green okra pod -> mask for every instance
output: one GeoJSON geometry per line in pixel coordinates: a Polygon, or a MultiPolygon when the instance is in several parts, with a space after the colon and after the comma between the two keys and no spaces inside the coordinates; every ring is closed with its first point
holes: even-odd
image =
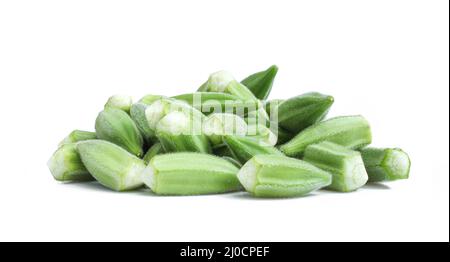
{"type": "Polygon", "coordinates": [[[291,140],[280,147],[281,151],[288,156],[297,157],[302,156],[307,146],[324,141],[334,142],[335,143],[350,149],[359,149],[371,143],[372,139],[370,125],[364,117],[360,116],[345,116],[341,117],[337,117],[321,122],[315,124],[303,130],[291,140]]]}
{"type": "Polygon", "coordinates": [[[88,181],[94,179],[89,173],[81,161],[80,157],[76,149],[76,143],[65,143],[59,147],[49,160],[47,164],[54,178],[59,181],[88,181]]]}
{"type": "Polygon", "coordinates": [[[86,131],[78,130],[74,130],[58,144],[61,146],[65,144],[70,144],[75,143],[81,141],[95,139],[97,138],[97,136],[95,132],[86,131]]]}
{"type": "Polygon", "coordinates": [[[224,159],[212,155],[197,153],[168,153],[170,154],[158,155],[152,159],[143,173],[143,179],[145,184],[155,193],[159,195],[190,195],[213,194],[222,193],[240,190],[241,186],[236,176],[239,170],[236,166],[224,159]]]}
{"type": "Polygon", "coordinates": [[[149,127],[145,113],[146,109],[147,109],[148,105],[145,104],[140,102],[132,105],[130,111],[130,115],[132,119],[135,123],[139,130],[143,138],[148,145],[152,144],[155,139],[155,132],[149,127]]]}
{"type": "Polygon", "coordinates": [[[281,103],[278,107],[278,125],[284,129],[292,133],[297,133],[310,126],[322,120],[327,114],[334,101],[333,97],[328,95],[324,95],[316,92],[312,92],[291,98],[281,103]]]}
{"type": "Polygon", "coordinates": [[[102,140],[87,140],[77,143],[76,147],[79,154],[84,165],[91,175],[101,184],[106,187],[116,191],[122,191],[134,189],[143,186],[141,175],[146,166],[143,160],[130,153],[118,145],[102,140]]]}
{"type": "Polygon", "coordinates": [[[411,162],[409,157],[407,153],[402,150],[398,148],[370,148],[363,148],[361,151],[362,156],[367,172],[369,176],[369,182],[375,182],[390,181],[409,178],[410,168],[411,162]]]}
{"type": "Polygon", "coordinates": [[[200,123],[200,120],[194,120],[195,116],[190,115],[187,113],[174,111],[168,114],[158,122],[156,130],[156,135],[163,148],[167,152],[192,152],[211,153],[211,148],[207,136],[201,132],[201,123],[197,128],[194,123],[200,123]]]}
{"type": "Polygon", "coordinates": [[[198,92],[194,93],[191,93],[179,95],[171,97],[178,100],[184,101],[198,110],[205,114],[218,113],[231,113],[235,114],[244,115],[258,108],[258,102],[254,100],[244,100],[234,95],[226,93],[220,92],[198,92]]]}
{"type": "Polygon", "coordinates": [[[368,180],[368,176],[366,171],[364,165],[360,152],[348,149],[342,146],[329,142],[325,141],[320,143],[311,145],[306,148],[303,160],[312,164],[332,174],[332,183],[328,188],[336,191],[345,192],[353,191],[365,185],[368,180]]]}
{"type": "Polygon", "coordinates": [[[273,84],[275,78],[278,71],[278,67],[276,65],[272,65],[267,69],[263,71],[255,73],[247,77],[240,82],[244,85],[259,99],[264,100],[268,97],[271,91],[273,84]]]}
{"type": "Polygon", "coordinates": [[[230,150],[232,154],[233,158],[234,158],[243,164],[253,157],[257,155],[267,154],[271,154],[282,155],[280,151],[274,147],[264,143],[257,139],[249,137],[241,136],[224,136],[224,141],[230,150]]]}
{"type": "Polygon", "coordinates": [[[260,100],[244,85],[238,82],[229,72],[225,71],[220,71],[215,73],[211,74],[208,80],[204,85],[203,91],[208,92],[221,92],[231,94],[245,101],[254,101],[257,105],[257,109],[253,112],[248,112],[253,114],[253,118],[257,118],[259,123],[266,125],[270,121],[269,117],[264,109],[264,106],[260,100]]]}
{"type": "Polygon", "coordinates": [[[101,111],[96,120],[95,126],[96,132],[98,138],[104,140],[114,143],[122,147],[131,153],[137,156],[143,156],[143,139],[139,130],[135,123],[128,114],[121,110],[110,108],[101,111]]]}
{"type": "Polygon", "coordinates": [[[257,155],[249,160],[240,170],[238,174],[238,178],[241,183],[248,192],[257,197],[268,197],[270,198],[303,196],[313,191],[330,185],[332,180],[331,174],[316,167],[304,161],[287,157],[280,155],[257,155]]]}

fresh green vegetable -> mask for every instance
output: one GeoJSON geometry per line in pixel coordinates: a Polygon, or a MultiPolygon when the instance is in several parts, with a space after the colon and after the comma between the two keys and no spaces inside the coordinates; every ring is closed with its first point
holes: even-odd
{"type": "Polygon", "coordinates": [[[196,153],[171,153],[153,157],[143,174],[144,183],[155,193],[159,195],[193,195],[222,193],[240,190],[241,186],[236,175],[239,169],[231,163],[224,159],[212,155],[196,153]]]}
{"type": "Polygon", "coordinates": [[[123,191],[137,188],[143,185],[141,175],[146,166],[142,159],[139,158],[120,147],[107,141],[101,140],[88,140],[77,143],[76,147],[79,154],[84,165],[89,172],[99,183],[106,187],[116,191],[123,191]]]}
{"type": "Polygon", "coordinates": [[[405,179],[409,178],[410,168],[411,163],[408,154],[402,150],[398,148],[363,148],[361,152],[366,169],[369,176],[369,182],[373,182],[390,181],[401,179],[405,179]]]}
{"type": "Polygon", "coordinates": [[[331,142],[324,141],[320,143],[308,146],[306,149],[303,160],[304,160],[328,172],[333,175],[332,183],[328,188],[336,191],[345,192],[353,191],[365,185],[368,180],[368,176],[363,163],[360,152],[351,150],[331,142]]]}
{"type": "Polygon", "coordinates": [[[98,116],[96,120],[95,126],[97,137],[100,139],[109,141],[122,147],[131,153],[137,156],[143,156],[143,139],[136,125],[133,121],[128,114],[121,110],[110,108],[102,111],[98,116]]]}
{"type": "Polygon", "coordinates": [[[229,94],[221,92],[197,92],[193,93],[178,95],[172,98],[183,101],[187,103],[195,108],[205,114],[218,113],[230,113],[237,114],[243,116],[249,112],[254,111],[258,108],[258,102],[253,100],[244,100],[234,95],[229,94]]]}
{"type": "Polygon", "coordinates": [[[74,130],[58,144],[61,146],[65,144],[70,144],[85,140],[96,139],[97,137],[96,133],[94,132],[85,131],[79,130],[74,130]]]}
{"type": "Polygon", "coordinates": [[[274,147],[264,143],[257,139],[249,137],[241,136],[224,136],[224,141],[230,150],[232,154],[233,158],[234,158],[243,164],[253,157],[257,155],[266,154],[271,154],[282,155],[282,153],[274,147]]]}
{"type": "Polygon", "coordinates": [[[54,178],[59,181],[84,181],[93,180],[93,177],[89,173],[83,164],[76,149],[76,143],[65,143],[59,147],[49,160],[47,164],[54,178]]]}
{"type": "Polygon", "coordinates": [[[278,107],[278,124],[284,129],[292,133],[297,133],[310,126],[322,120],[327,114],[335,99],[331,96],[325,95],[316,92],[312,92],[291,98],[281,103],[278,107]]]}
{"type": "Polygon", "coordinates": [[[279,197],[292,197],[305,195],[313,191],[327,186],[331,184],[332,179],[332,175],[304,161],[286,157],[281,155],[257,155],[247,162],[240,170],[237,176],[241,183],[248,192],[257,197],[268,197],[272,198],[279,197]]]}
{"type": "Polygon", "coordinates": [[[143,138],[148,145],[152,144],[155,139],[155,132],[149,127],[145,113],[146,110],[148,106],[145,104],[140,102],[132,105],[130,111],[130,115],[132,119],[135,123],[139,130],[143,138]]]}
{"type": "Polygon", "coordinates": [[[158,122],[156,130],[156,135],[163,148],[166,152],[192,152],[211,153],[211,147],[208,140],[208,137],[201,132],[201,126],[196,130],[194,124],[193,116],[187,113],[174,111],[168,114],[158,122]]]}
{"type": "Polygon", "coordinates": [[[296,156],[294,157],[302,156],[307,146],[324,141],[334,142],[335,143],[351,149],[359,149],[371,143],[372,137],[369,124],[366,119],[361,116],[345,116],[333,118],[316,124],[305,129],[288,142],[280,147],[281,151],[288,156],[296,156]]]}
{"type": "Polygon", "coordinates": [[[278,71],[278,67],[276,65],[272,65],[267,69],[263,71],[255,73],[242,80],[241,83],[247,87],[258,99],[265,100],[269,95],[271,91],[274,80],[278,71]]]}

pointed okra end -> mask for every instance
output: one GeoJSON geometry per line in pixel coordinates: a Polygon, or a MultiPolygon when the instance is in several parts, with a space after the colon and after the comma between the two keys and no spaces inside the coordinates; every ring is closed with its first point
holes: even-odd
{"type": "Polygon", "coordinates": [[[107,101],[104,107],[105,109],[109,108],[113,108],[121,110],[129,114],[132,103],[132,99],[130,96],[124,95],[112,95],[107,101]]]}
{"type": "Polygon", "coordinates": [[[297,133],[310,126],[324,119],[328,113],[334,101],[332,96],[323,94],[316,92],[310,92],[297,96],[293,97],[283,102],[278,108],[278,124],[286,130],[292,133],[297,133]]]}
{"type": "Polygon", "coordinates": [[[255,73],[242,80],[241,83],[247,87],[258,99],[265,100],[269,95],[271,91],[273,83],[278,71],[278,67],[276,65],[272,65],[267,69],[263,71],[255,73]]]}
{"type": "Polygon", "coordinates": [[[131,153],[137,156],[143,156],[143,138],[138,128],[135,123],[128,114],[121,110],[113,108],[108,108],[99,113],[96,120],[95,127],[97,137],[100,139],[105,140],[118,145],[125,149],[131,153]]]}
{"type": "Polygon", "coordinates": [[[238,174],[238,177],[241,183],[248,192],[257,197],[274,198],[282,198],[303,196],[311,192],[327,186],[331,184],[331,174],[320,169],[304,161],[279,155],[257,155],[250,160],[243,166],[238,174]]]}
{"type": "Polygon", "coordinates": [[[121,147],[107,141],[101,140],[87,140],[77,144],[76,148],[84,165],[89,172],[99,183],[106,187],[116,191],[124,191],[137,188],[143,185],[141,176],[142,172],[146,166],[142,160],[131,154],[121,147]]]}
{"type": "Polygon", "coordinates": [[[58,148],[58,149],[52,156],[47,163],[49,169],[55,180],[60,181],[84,181],[93,180],[93,177],[89,173],[81,161],[80,157],[76,150],[76,146],[73,142],[69,144],[64,144],[58,148]]]}

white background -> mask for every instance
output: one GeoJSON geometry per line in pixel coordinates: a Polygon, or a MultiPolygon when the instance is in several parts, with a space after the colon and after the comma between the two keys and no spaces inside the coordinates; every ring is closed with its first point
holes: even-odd
{"type": "Polygon", "coordinates": [[[2,122],[0,130],[0,240],[21,240],[188,241],[408,241],[449,241],[449,1],[262,1],[198,1],[23,1],[0,1],[0,105],[2,122]],[[148,93],[172,95],[194,91],[213,71],[229,69],[238,79],[276,63],[280,67],[271,98],[286,98],[313,90],[334,95],[336,101],[329,115],[362,114],[372,123],[375,146],[400,147],[409,153],[412,160],[412,171],[410,180],[371,186],[346,194],[322,191],[303,198],[276,200],[251,199],[246,193],[192,197],[158,197],[146,192],[114,193],[95,184],[64,184],[54,181],[45,164],[61,139],[73,129],[93,130],[95,118],[108,96],[118,93],[130,94],[136,99],[148,93]]]}

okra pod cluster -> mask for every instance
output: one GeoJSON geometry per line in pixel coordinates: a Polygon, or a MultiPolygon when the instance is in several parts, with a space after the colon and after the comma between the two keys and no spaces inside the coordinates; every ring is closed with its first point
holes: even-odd
{"type": "Polygon", "coordinates": [[[106,187],[116,191],[127,191],[147,187],[155,195],[190,195],[215,194],[239,191],[246,191],[256,197],[281,198],[302,196],[319,189],[348,192],[362,188],[366,183],[390,181],[409,178],[410,159],[406,152],[397,148],[382,148],[366,147],[372,143],[372,133],[368,120],[359,115],[327,117],[334,102],[333,96],[316,92],[307,92],[291,98],[268,99],[278,71],[278,66],[273,65],[266,69],[252,74],[240,81],[227,71],[214,72],[197,90],[170,97],[159,94],[148,94],[135,101],[128,95],[114,95],[108,98],[97,117],[94,131],[74,130],[62,140],[48,162],[48,166],[53,177],[59,181],[96,181],[106,187]]]}

